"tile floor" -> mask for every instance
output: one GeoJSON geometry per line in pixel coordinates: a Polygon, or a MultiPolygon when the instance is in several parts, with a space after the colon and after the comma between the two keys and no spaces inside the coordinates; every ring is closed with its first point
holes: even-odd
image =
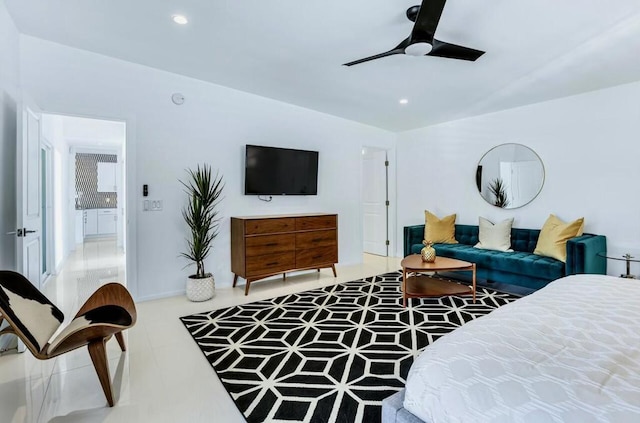
{"type": "MultiPolygon", "coordinates": [[[[112,409],[108,407],[86,349],[80,349],[48,361],[37,361],[28,351],[21,354],[10,353],[0,356],[0,423],[81,422],[125,423],[132,422],[218,422],[231,423],[244,421],[212,369],[178,318],[185,315],[306,290],[374,275],[399,269],[400,259],[365,255],[362,265],[337,266],[338,278],[334,278],[330,269],[288,275],[286,282],[279,279],[265,283],[255,282],[248,297],[243,296],[243,287],[218,289],[215,299],[200,303],[192,303],[182,296],[139,303],[137,325],[124,334],[129,351],[121,353],[115,340],[110,341],[108,347],[111,371],[117,403],[112,409]]],[[[44,292],[70,319],[85,300],[98,286],[113,280],[124,282],[124,255],[116,249],[115,240],[89,241],[71,255],[60,274],[50,279],[44,288],[44,292]]]]}

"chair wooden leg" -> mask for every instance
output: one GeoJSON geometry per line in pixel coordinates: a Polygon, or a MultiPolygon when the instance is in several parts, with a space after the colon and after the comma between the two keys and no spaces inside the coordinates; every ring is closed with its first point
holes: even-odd
{"type": "Polygon", "coordinates": [[[116,339],[120,347],[122,352],[126,351],[126,347],[124,339],[123,334],[122,332],[119,332],[115,334],[116,339]]]}
{"type": "Polygon", "coordinates": [[[88,345],[88,349],[95,369],[99,379],[109,406],[113,408],[114,402],[107,358],[106,352],[105,339],[90,342],[88,345]]]}

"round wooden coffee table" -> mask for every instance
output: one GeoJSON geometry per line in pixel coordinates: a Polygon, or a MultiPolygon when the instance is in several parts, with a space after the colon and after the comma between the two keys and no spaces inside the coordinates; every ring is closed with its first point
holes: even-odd
{"type": "Polygon", "coordinates": [[[436,257],[435,262],[431,263],[423,262],[420,254],[414,254],[406,257],[402,260],[401,264],[403,271],[402,289],[403,293],[403,307],[406,307],[407,298],[427,297],[465,294],[472,293],[474,304],[476,300],[476,264],[445,257],[436,257]],[[472,271],[473,281],[471,291],[468,286],[444,280],[421,274],[423,272],[436,272],[439,271],[472,271]]]}

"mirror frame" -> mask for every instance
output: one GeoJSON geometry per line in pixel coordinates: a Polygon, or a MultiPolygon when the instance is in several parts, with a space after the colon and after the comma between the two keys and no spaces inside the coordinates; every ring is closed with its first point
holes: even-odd
{"type": "Polygon", "coordinates": [[[484,153],[478,162],[476,169],[475,182],[478,194],[486,203],[491,205],[491,206],[505,210],[512,210],[524,207],[529,204],[539,196],[543,188],[546,181],[546,169],[543,161],[539,155],[532,148],[520,143],[502,143],[494,146],[484,153]],[[527,149],[536,157],[540,164],[542,169],[542,178],[539,189],[533,197],[525,203],[516,207],[501,207],[492,203],[483,196],[481,187],[482,171],[482,162],[490,153],[499,148],[506,146],[519,146],[527,149]]]}

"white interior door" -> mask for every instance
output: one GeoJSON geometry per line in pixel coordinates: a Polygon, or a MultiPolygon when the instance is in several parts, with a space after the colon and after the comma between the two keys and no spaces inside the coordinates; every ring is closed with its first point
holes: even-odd
{"type": "Polygon", "coordinates": [[[500,173],[505,185],[505,189],[508,194],[510,208],[515,208],[520,207],[528,203],[536,196],[540,189],[540,182],[544,179],[541,165],[536,161],[520,161],[516,162],[500,162],[500,173]]]}
{"type": "Polygon", "coordinates": [[[387,220],[387,168],[386,164],[387,158],[385,150],[366,148],[363,151],[363,223],[363,246],[364,252],[385,256],[388,256],[387,233],[388,235],[387,220]]]}
{"type": "Polygon", "coordinates": [[[23,105],[17,116],[17,215],[16,235],[17,245],[17,269],[36,286],[40,289],[42,270],[42,228],[41,215],[42,211],[40,190],[41,188],[40,165],[41,127],[40,111],[37,107],[30,105],[23,105]]]}

